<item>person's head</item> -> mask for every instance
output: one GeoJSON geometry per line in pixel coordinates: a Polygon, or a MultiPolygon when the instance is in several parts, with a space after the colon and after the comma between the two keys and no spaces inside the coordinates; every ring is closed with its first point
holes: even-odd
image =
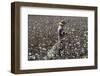
{"type": "Polygon", "coordinates": [[[66,24],[64,20],[61,20],[59,23],[60,26],[64,26],[66,24]]]}

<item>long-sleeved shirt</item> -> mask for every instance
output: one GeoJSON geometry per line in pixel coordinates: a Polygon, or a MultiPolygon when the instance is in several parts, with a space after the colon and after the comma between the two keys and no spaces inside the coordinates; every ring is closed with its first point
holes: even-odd
{"type": "Polygon", "coordinates": [[[63,27],[59,25],[58,28],[58,41],[62,41],[60,40],[62,39],[64,35],[64,31],[63,27]]]}

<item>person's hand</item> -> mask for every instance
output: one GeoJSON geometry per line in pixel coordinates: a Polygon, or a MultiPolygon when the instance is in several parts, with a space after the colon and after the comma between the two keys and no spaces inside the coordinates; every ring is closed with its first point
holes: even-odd
{"type": "Polygon", "coordinates": [[[67,33],[63,32],[63,36],[64,35],[67,33]]]}
{"type": "Polygon", "coordinates": [[[67,32],[63,32],[63,35],[68,35],[68,33],[67,32]]]}

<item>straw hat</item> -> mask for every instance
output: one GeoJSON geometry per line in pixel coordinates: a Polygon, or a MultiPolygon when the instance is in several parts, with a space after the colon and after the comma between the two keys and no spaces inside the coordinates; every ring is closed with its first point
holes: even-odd
{"type": "Polygon", "coordinates": [[[66,24],[64,20],[62,20],[59,22],[59,26],[60,25],[62,26],[66,24]]]}

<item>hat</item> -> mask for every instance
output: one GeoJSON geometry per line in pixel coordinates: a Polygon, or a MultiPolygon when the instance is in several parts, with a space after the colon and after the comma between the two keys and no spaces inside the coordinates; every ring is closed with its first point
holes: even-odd
{"type": "Polygon", "coordinates": [[[66,24],[64,20],[61,20],[59,23],[59,25],[65,25],[66,24]]]}

